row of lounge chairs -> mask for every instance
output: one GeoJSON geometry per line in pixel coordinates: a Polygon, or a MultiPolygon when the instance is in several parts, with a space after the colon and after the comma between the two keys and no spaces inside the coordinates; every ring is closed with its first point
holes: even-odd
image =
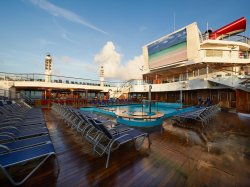
{"type": "Polygon", "coordinates": [[[41,109],[35,109],[23,102],[16,103],[8,100],[1,100],[0,103],[0,167],[2,171],[13,185],[21,185],[50,157],[56,154],[49,135],[49,132],[46,125],[43,114],[41,109]],[[27,161],[31,161],[39,159],[40,161],[22,180],[18,181],[15,180],[12,175],[8,172],[10,167],[22,164],[25,169],[27,162],[27,161]]]}
{"type": "Polygon", "coordinates": [[[209,122],[212,118],[220,109],[219,104],[215,105],[213,105],[208,107],[196,108],[193,110],[188,112],[180,113],[176,115],[172,118],[172,120],[179,123],[183,123],[187,120],[189,119],[201,122],[202,126],[205,127],[203,126],[209,123],[209,122]]]}
{"type": "Polygon", "coordinates": [[[134,142],[137,150],[141,148],[145,139],[148,138],[149,148],[150,146],[150,142],[148,134],[135,129],[127,127],[123,125],[118,124],[106,118],[90,112],[87,112],[75,109],[69,107],[54,103],[52,107],[52,110],[61,116],[61,117],[70,128],[75,131],[75,134],[81,134],[83,140],[88,141],[93,147],[93,154],[96,154],[100,156],[107,154],[106,165],[108,169],[111,152],[119,148],[123,144],[130,142],[134,142]]]}

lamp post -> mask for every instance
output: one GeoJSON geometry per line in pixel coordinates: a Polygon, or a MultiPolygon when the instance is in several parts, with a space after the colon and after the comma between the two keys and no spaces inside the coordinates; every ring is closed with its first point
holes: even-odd
{"type": "Polygon", "coordinates": [[[151,115],[151,93],[152,85],[149,85],[149,91],[148,95],[149,101],[149,112],[151,115]]]}
{"type": "Polygon", "coordinates": [[[181,109],[182,107],[182,87],[180,90],[180,99],[181,109]]]}
{"type": "Polygon", "coordinates": [[[183,92],[182,94],[183,90],[181,89],[186,89],[188,86],[188,82],[180,82],[180,99],[181,109],[183,106],[183,98],[182,100],[183,96],[183,92]]]}

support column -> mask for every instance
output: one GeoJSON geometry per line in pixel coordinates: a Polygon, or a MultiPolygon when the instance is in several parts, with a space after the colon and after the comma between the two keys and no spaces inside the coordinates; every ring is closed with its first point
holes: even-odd
{"type": "Polygon", "coordinates": [[[208,63],[206,66],[206,78],[208,78],[209,68],[208,63]]]}

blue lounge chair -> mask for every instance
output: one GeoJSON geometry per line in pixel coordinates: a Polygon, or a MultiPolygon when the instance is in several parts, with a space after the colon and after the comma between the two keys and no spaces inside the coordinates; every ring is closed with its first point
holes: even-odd
{"type": "Polygon", "coordinates": [[[46,127],[42,128],[33,129],[29,130],[19,130],[18,128],[12,127],[11,128],[7,128],[0,131],[0,142],[4,142],[12,139],[16,139],[14,140],[20,139],[32,137],[42,135],[47,134],[49,133],[47,128],[46,127]],[[11,137],[13,138],[10,138],[11,137]]]}
{"type": "Polygon", "coordinates": [[[6,143],[0,144],[0,154],[3,154],[7,152],[5,151],[13,151],[21,149],[24,149],[30,147],[36,146],[41,144],[45,144],[46,143],[51,142],[51,140],[49,135],[42,135],[44,136],[40,136],[24,139],[18,140],[8,143],[6,143]]]}
{"type": "MultiPolygon", "coordinates": [[[[1,155],[0,156],[0,167],[3,172],[12,184],[17,186],[22,184],[39,168],[47,159],[53,155],[55,155],[54,147],[53,147],[52,143],[49,143],[41,145],[11,152],[1,155]],[[20,181],[15,181],[12,176],[8,173],[7,168],[14,166],[18,164],[25,163],[32,160],[38,159],[39,158],[43,158],[41,162],[25,177],[20,181]]],[[[58,166],[58,174],[59,172],[59,164],[58,166]]]]}
{"type": "Polygon", "coordinates": [[[109,161],[111,153],[111,152],[119,148],[120,146],[121,145],[130,142],[135,142],[135,146],[138,151],[141,147],[146,137],[148,138],[149,148],[151,143],[148,134],[135,129],[132,129],[123,133],[117,133],[113,135],[110,132],[104,125],[101,124],[97,126],[102,130],[103,136],[99,136],[99,137],[97,141],[94,146],[94,152],[101,156],[105,153],[107,154],[106,167],[107,169],[109,165],[109,161]]]}

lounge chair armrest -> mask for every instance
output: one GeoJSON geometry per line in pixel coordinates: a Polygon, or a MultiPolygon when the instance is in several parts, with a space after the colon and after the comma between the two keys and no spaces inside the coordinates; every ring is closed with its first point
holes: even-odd
{"type": "Polygon", "coordinates": [[[10,132],[0,132],[0,136],[4,136],[2,135],[6,136],[7,135],[13,137],[11,138],[15,138],[15,134],[10,132]]]}
{"type": "MultiPolygon", "coordinates": [[[[12,135],[6,134],[1,134],[0,132],[0,137],[6,137],[7,139],[11,139],[13,143],[15,140],[15,139],[12,135]]],[[[3,141],[5,141],[4,139],[3,141]]]]}
{"type": "Polygon", "coordinates": [[[94,122],[98,125],[102,124],[103,126],[104,124],[105,123],[98,121],[94,120],[94,122]]]}
{"type": "Polygon", "coordinates": [[[6,119],[5,120],[4,122],[19,121],[23,121],[23,119],[19,117],[16,117],[12,116],[6,119]]]}
{"type": "Polygon", "coordinates": [[[0,127],[0,131],[7,129],[13,129],[17,131],[18,132],[19,132],[18,128],[17,128],[13,126],[6,126],[4,127],[0,127]]]}
{"type": "Polygon", "coordinates": [[[12,151],[9,149],[10,148],[4,145],[0,144],[0,150],[3,149],[8,152],[12,151]]]}
{"type": "Polygon", "coordinates": [[[133,137],[129,134],[122,134],[120,137],[113,139],[113,143],[114,142],[126,136],[130,136],[133,140],[133,137]]]}

